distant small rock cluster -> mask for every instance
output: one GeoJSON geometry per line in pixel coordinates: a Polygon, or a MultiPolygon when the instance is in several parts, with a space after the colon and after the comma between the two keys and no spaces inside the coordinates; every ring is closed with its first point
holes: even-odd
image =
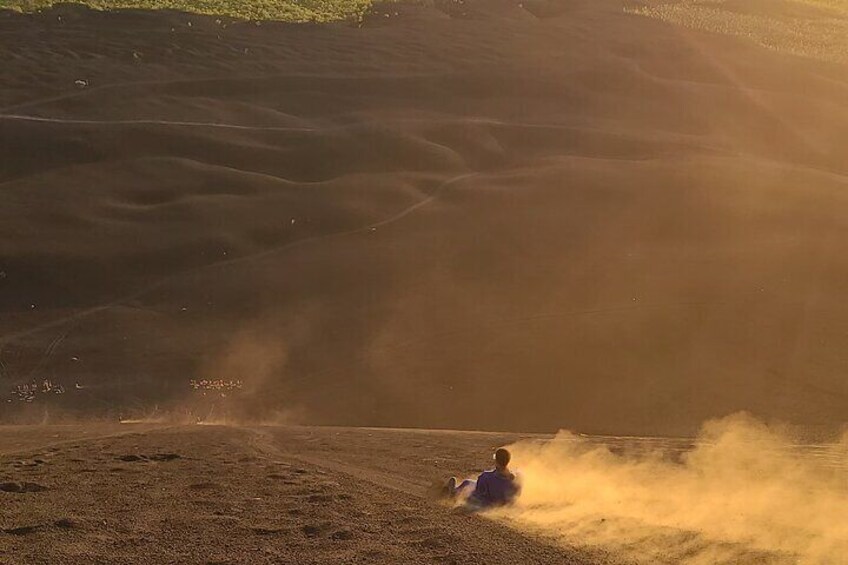
{"type": "Polygon", "coordinates": [[[242,389],[244,383],[239,379],[235,380],[217,379],[198,379],[200,380],[190,379],[189,384],[193,391],[197,392],[204,396],[208,393],[219,393],[221,397],[225,397],[229,394],[242,389]]]}
{"type": "Polygon", "coordinates": [[[192,398],[187,408],[188,415],[197,423],[219,420],[226,420],[230,410],[244,388],[244,382],[240,379],[190,379],[189,384],[192,398]]]}
{"type": "Polygon", "coordinates": [[[126,462],[135,462],[154,461],[163,462],[176,460],[182,457],[176,453],[159,453],[154,455],[134,454],[127,454],[117,457],[118,460],[126,462]]]}
{"type": "Polygon", "coordinates": [[[39,396],[52,395],[60,395],[65,394],[66,390],[62,384],[56,383],[50,380],[44,380],[40,382],[34,381],[17,385],[13,388],[7,402],[12,402],[16,401],[28,403],[34,402],[39,396]]]}

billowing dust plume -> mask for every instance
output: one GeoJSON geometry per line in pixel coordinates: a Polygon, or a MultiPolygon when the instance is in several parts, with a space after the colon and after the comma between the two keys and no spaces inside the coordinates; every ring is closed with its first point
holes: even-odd
{"type": "Polygon", "coordinates": [[[225,346],[210,353],[199,361],[197,370],[174,384],[177,392],[169,402],[151,408],[147,407],[130,412],[120,420],[126,423],[153,423],[233,425],[286,425],[302,423],[304,411],[286,397],[288,349],[285,341],[275,329],[257,322],[233,332],[225,346]]]}
{"type": "Polygon", "coordinates": [[[666,448],[634,455],[614,450],[598,441],[561,431],[554,440],[545,442],[523,441],[511,446],[514,461],[523,478],[523,493],[517,505],[498,514],[518,526],[535,530],[571,545],[598,546],[641,563],[711,564],[716,563],[844,563],[848,552],[848,521],[844,520],[848,502],[848,475],[844,469],[848,460],[848,434],[839,443],[801,447],[787,433],[742,414],[706,423],[693,447],[671,456],[666,448]]]}

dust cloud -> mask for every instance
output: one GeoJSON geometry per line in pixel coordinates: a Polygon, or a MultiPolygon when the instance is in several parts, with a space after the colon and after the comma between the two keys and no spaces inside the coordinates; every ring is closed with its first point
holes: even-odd
{"type": "MultiPolygon", "coordinates": [[[[524,481],[522,497],[515,506],[498,514],[518,527],[535,530],[569,544],[597,546],[642,563],[681,563],[693,565],[722,562],[759,563],[843,563],[848,552],[848,525],[843,518],[848,502],[848,476],[843,468],[848,459],[848,434],[836,442],[816,446],[798,444],[786,428],[766,425],[742,413],[706,423],[690,449],[670,450],[673,439],[663,448],[658,443],[638,454],[610,446],[608,442],[561,431],[551,442],[523,441],[510,446],[524,481]]],[[[632,447],[648,441],[628,440],[632,447]]]]}
{"type": "MultiPolygon", "coordinates": [[[[225,345],[219,350],[210,352],[200,364],[186,391],[174,404],[172,412],[178,415],[187,414],[190,421],[197,423],[231,425],[283,425],[299,423],[302,419],[302,411],[285,397],[288,356],[288,342],[277,328],[257,320],[244,325],[232,334],[225,345]]],[[[295,326],[290,335],[297,335],[298,330],[295,326]]]]}

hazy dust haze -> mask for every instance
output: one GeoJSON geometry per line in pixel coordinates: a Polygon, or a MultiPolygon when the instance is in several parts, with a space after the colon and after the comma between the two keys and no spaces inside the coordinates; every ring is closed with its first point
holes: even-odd
{"type": "Polygon", "coordinates": [[[0,165],[0,336],[3,390],[50,378],[68,393],[4,405],[3,421],[42,421],[45,412],[139,419],[184,403],[191,379],[242,380],[241,398],[226,409],[263,419],[291,411],[307,424],[539,431],[567,428],[589,433],[690,435],[707,419],[746,409],[759,417],[824,426],[844,420],[848,363],[845,244],[848,209],[848,117],[844,63],[819,51],[842,52],[838,33],[823,38],[815,29],[842,30],[844,15],[836,3],[577,0],[471,1],[378,5],[357,26],[227,22],[219,18],[152,11],[94,12],[78,6],[0,15],[0,49],[6,87],[0,91],[0,132],[7,152],[0,165]],[[798,33],[814,51],[792,50],[798,33]]]}
{"type": "Polygon", "coordinates": [[[524,491],[516,506],[498,514],[519,527],[531,528],[567,542],[600,546],[642,563],[679,563],[704,565],[716,563],[800,563],[805,564],[844,563],[848,552],[848,523],[843,519],[848,502],[848,479],[844,470],[848,460],[848,441],[805,448],[778,426],[768,426],[742,413],[705,424],[692,449],[678,454],[680,461],[673,460],[668,449],[674,441],[640,450],[638,438],[627,440],[630,449],[612,450],[602,441],[562,431],[551,441],[523,441],[511,446],[513,459],[524,479],[524,491]]]}

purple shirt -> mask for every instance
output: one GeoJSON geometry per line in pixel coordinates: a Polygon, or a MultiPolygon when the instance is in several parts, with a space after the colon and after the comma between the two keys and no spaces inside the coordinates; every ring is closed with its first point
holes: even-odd
{"type": "Polygon", "coordinates": [[[478,478],[475,489],[471,496],[477,502],[483,506],[502,505],[512,502],[520,492],[520,485],[515,475],[511,474],[507,476],[499,473],[496,470],[484,471],[478,478]]]}

